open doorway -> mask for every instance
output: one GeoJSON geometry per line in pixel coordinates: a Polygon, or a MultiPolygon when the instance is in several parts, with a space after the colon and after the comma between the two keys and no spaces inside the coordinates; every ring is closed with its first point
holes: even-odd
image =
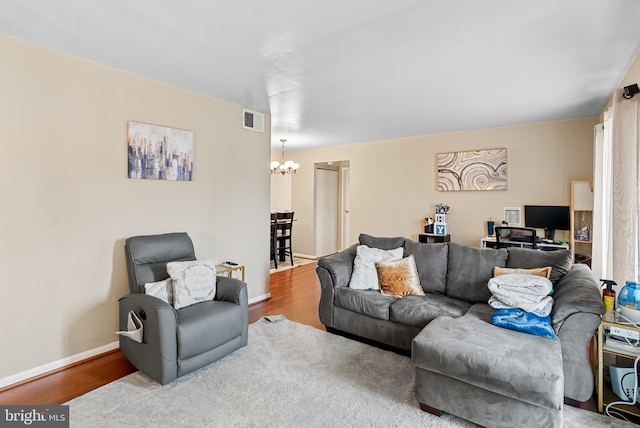
{"type": "Polygon", "coordinates": [[[348,246],[348,237],[350,220],[349,215],[349,186],[350,182],[349,175],[349,161],[334,161],[330,162],[315,163],[314,176],[314,207],[315,241],[316,245],[315,254],[320,257],[335,253],[348,246]]]}

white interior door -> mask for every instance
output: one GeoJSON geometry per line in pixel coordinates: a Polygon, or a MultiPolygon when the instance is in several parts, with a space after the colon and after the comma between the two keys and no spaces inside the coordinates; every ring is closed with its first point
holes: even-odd
{"type": "Polygon", "coordinates": [[[338,252],[338,214],[339,188],[338,171],[329,169],[315,168],[315,206],[316,256],[320,257],[338,252]]]}
{"type": "Polygon", "coordinates": [[[347,166],[346,168],[342,168],[342,248],[340,249],[345,249],[351,244],[350,239],[350,170],[347,166]]]}

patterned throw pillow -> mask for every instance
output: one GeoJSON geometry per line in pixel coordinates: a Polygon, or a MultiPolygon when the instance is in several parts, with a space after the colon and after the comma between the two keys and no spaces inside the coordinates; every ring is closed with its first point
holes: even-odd
{"type": "Polygon", "coordinates": [[[365,245],[359,245],[356,249],[356,256],[354,260],[354,265],[352,274],[349,285],[350,288],[363,290],[370,289],[379,290],[378,277],[376,270],[375,263],[386,261],[400,260],[403,255],[403,247],[390,250],[383,250],[375,248],[371,248],[365,245]]]}
{"type": "Polygon", "coordinates": [[[395,261],[376,263],[376,267],[380,285],[381,294],[388,296],[400,298],[407,296],[424,296],[425,294],[420,283],[415,261],[414,256],[410,255],[408,257],[395,261]]]}
{"type": "Polygon", "coordinates": [[[167,271],[173,280],[174,288],[174,307],[178,309],[192,305],[200,302],[213,300],[216,293],[216,271],[214,261],[206,259],[201,260],[182,262],[173,262],[167,263],[167,271]]]}
{"type": "Polygon", "coordinates": [[[160,299],[172,305],[174,304],[174,296],[173,283],[171,278],[167,278],[167,279],[151,283],[144,284],[145,292],[147,294],[160,299]]]}

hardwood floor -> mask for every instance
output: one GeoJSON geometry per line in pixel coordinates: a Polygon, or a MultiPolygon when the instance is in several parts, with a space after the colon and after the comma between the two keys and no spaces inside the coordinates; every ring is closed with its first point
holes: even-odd
{"type": "Polygon", "coordinates": [[[283,314],[289,320],[308,325],[324,330],[324,326],[320,323],[318,309],[320,294],[320,284],[315,270],[317,263],[315,262],[272,274],[270,280],[270,287],[272,299],[252,305],[249,309],[249,322],[252,323],[265,315],[283,314]]]}
{"type": "MultiPolygon", "coordinates": [[[[48,405],[61,404],[99,387],[121,378],[135,371],[135,369],[118,349],[36,378],[0,390],[0,405],[48,405]]],[[[316,263],[311,263],[271,275],[270,282],[271,299],[249,306],[249,322],[253,323],[262,316],[281,314],[290,320],[325,330],[318,317],[318,307],[320,295],[319,281],[315,272],[316,263]]]]}

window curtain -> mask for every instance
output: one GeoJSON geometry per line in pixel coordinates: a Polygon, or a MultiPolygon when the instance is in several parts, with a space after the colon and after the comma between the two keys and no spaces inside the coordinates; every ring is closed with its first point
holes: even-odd
{"type": "Polygon", "coordinates": [[[613,107],[604,112],[604,122],[597,124],[594,128],[594,204],[592,238],[592,270],[596,279],[611,277],[613,269],[612,264],[612,240],[613,236],[611,219],[612,215],[612,141],[613,107]]]}
{"type": "Polygon", "coordinates": [[[625,281],[638,281],[639,277],[640,231],[640,145],[639,137],[640,133],[640,120],[639,111],[640,95],[630,99],[622,98],[622,90],[617,90],[614,96],[614,101],[612,125],[612,168],[611,175],[612,179],[611,206],[612,217],[610,222],[611,232],[611,248],[612,272],[609,276],[620,285],[624,285],[625,281]]]}

